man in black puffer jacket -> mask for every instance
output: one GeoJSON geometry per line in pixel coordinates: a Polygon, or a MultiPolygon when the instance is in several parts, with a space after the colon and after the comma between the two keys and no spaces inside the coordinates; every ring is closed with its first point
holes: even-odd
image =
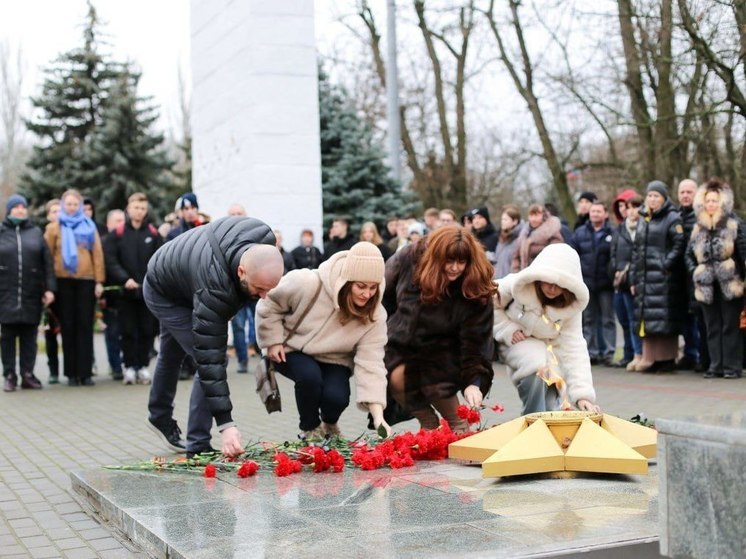
{"type": "Polygon", "coordinates": [[[164,440],[169,448],[178,452],[186,451],[188,456],[210,451],[210,429],[214,418],[221,434],[222,452],[227,456],[235,456],[243,451],[240,434],[232,419],[232,408],[226,376],[227,329],[230,319],[251,299],[264,298],[269,290],[276,286],[283,274],[283,260],[275,245],[276,240],[269,226],[256,218],[226,217],[186,232],[159,249],[150,261],[143,289],[145,302],[161,324],[160,349],[151,387],[149,405],[149,424],[164,440]],[[186,448],[180,438],[180,431],[172,415],[180,362],[186,353],[193,355],[199,367],[191,393],[186,448]]]}
{"type": "Polygon", "coordinates": [[[590,207],[588,221],[574,231],[572,245],[579,254],[584,284],[589,288],[590,297],[588,305],[583,312],[583,331],[592,363],[602,363],[607,366],[612,366],[615,349],[616,331],[613,302],[613,277],[610,263],[613,232],[608,223],[608,212],[603,202],[595,201],[590,207]]]}

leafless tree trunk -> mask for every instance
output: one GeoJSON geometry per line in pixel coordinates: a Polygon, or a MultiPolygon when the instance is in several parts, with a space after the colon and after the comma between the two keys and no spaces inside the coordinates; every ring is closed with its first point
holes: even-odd
{"type": "Polygon", "coordinates": [[[23,80],[23,66],[21,48],[17,49],[14,57],[8,42],[1,42],[0,47],[0,118],[3,130],[3,143],[0,147],[0,165],[2,172],[0,179],[0,195],[8,195],[15,189],[17,178],[16,160],[19,135],[21,131],[21,115],[20,111],[21,91],[23,80]]]}
{"type": "MultiPolygon", "coordinates": [[[[735,68],[730,65],[711,48],[709,43],[700,32],[698,25],[689,8],[687,0],[678,0],[678,4],[682,25],[689,36],[695,49],[700,53],[705,63],[724,83],[728,99],[738,110],[746,118],[746,94],[739,84],[735,68]]],[[[733,0],[733,8],[740,34],[741,49],[740,62],[746,69],[746,17],[746,5],[743,0],[733,0]]]]}
{"type": "Polygon", "coordinates": [[[511,14],[511,23],[520,49],[520,59],[518,63],[514,63],[507,50],[503,36],[494,14],[494,0],[490,0],[489,7],[484,13],[497,43],[501,60],[511,77],[517,90],[526,102],[538,133],[542,147],[543,156],[546,161],[550,171],[554,187],[557,193],[562,213],[569,220],[575,221],[576,212],[567,181],[565,169],[559,159],[549,132],[537,97],[534,91],[534,69],[528,51],[518,10],[520,6],[520,0],[508,0],[511,14]],[[523,75],[519,75],[517,67],[519,63],[523,75]]]}
{"type": "Polygon", "coordinates": [[[655,177],[655,154],[653,136],[652,122],[644,92],[644,86],[642,76],[643,61],[638,49],[633,20],[633,13],[632,0],[619,0],[619,15],[621,35],[627,72],[626,78],[624,82],[630,97],[632,114],[638,137],[638,150],[644,175],[650,178],[655,177]]]}

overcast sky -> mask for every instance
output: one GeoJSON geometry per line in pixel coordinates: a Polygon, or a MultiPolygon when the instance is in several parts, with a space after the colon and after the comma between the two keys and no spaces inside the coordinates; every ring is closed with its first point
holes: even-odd
{"type": "MultiPolygon", "coordinates": [[[[165,129],[171,128],[178,129],[179,111],[178,66],[181,65],[185,77],[189,78],[190,38],[190,0],[95,0],[94,4],[102,21],[110,51],[117,59],[134,61],[142,70],[140,94],[153,96],[162,109],[161,126],[165,129]]],[[[24,97],[38,92],[43,76],[41,70],[60,54],[81,45],[83,25],[87,9],[86,0],[0,0],[0,41],[5,42],[14,53],[20,46],[25,64],[24,97]]],[[[316,1],[317,25],[323,34],[340,30],[328,24],[336,12],[333,8],[336,2],[316,1]]]]}

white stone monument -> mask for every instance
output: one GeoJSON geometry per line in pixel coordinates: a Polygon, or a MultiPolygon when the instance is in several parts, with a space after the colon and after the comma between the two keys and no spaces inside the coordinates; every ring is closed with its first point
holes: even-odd
{"type": "Polygon", "coordinates": [[[191,0],[191,48],[192,80],[193,184],[202,210],[214,218],[225,216],[229,205],[236,202],[243,204],[250,216],[260,218],[283,233],[285,250],[292,250],[298,243],[301,230],[307,228],[314,230],[316,245],[323,246],[317,64],[314,30],[314,4],[312,0],[191,0]]]}

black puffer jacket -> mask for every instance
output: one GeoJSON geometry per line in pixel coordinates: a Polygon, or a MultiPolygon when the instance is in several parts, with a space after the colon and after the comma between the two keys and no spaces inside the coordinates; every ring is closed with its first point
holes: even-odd
{"type": "Polygon", "coordinates": [[[249,296],[240,290],[236,273],[242,254],[253,244],[266,244],[275,246],[276,240],[270,227],[258,219],[242,217],[225,217],[182,234],[159,249],[150,261],[147,274],[148,284],[161,295],[180,305],[193,308],[194,351],[202,386],[211,411],[219,426],[231,422],[231,405],[226,377],[227,324],[238,310],[247,304],[249,296]],[[221,261],[213,252],[208,237],[208,231],[213,231],[230,268],[230,273],[225,270],[221,261]]]}
{"type": "Polygon", "coordinates": [[[652,215],[648,222],[649,210],[642,207],[634,245],[631,281],[635,288],[635,327],[639,329],[643,320],[645,334],[664,335],[673,335],[681,333],[687,310],[687,295],[684,277],[684,254],[685,242],[682,223],[679,213],[668,198],[659,210],[652,215]]]}
{"type": "Polygon", "coordinates": [[[610,269],[612,230],[607,221],[597,233],[589,220],[585,225],[575,230],[572,245],[579,254],[583,280],[590,291],[605,290],[611,290],[613,276],[610,269]]]}
{"type": "MultiPolygon", "coordinates": [[[[145,277],[150,259],[163,243],[162,239],[156,228],[146,218],[138,229],[134,228],[129,219],[124,224],[104,237],[103,243],[107,280],[107,284],[123,286],[131,278],[141,286],[145,277]]],[[[122,297],[142,299],[142,289],[137,289],[124,289],[121,293],[122,297]]]]}
{"type": "Polygon", "coordinates": [[[28,221],[16,226],[7,219],[0,225],[0,324],[24,324],[35,325],[40,323],[42,308],[42,296],[45,291],[56,291],[57,287],[51,254],[40,229],[28,221]]]}
{"type": "Polygon", "coordinates": [[[630,280],[634,243],[629,231],[626,226],[626,220],[619,224],[619,225],[614,233],[611,248],[611,265],[612,273],[621,272],[627,269],[627,279],[619,286],[618,291],[623,292],[629,292],[630,286],[630,280]]]}
{"type": "MultiPolygon", "coordinates": [[[[690,243],[692,231],[697,221],[696,213],[693,206],[685,207],[681,206],[679,210],[682,220],[685,243],[685,254],[688,245],[690,243]]],[[[690,312],[695,312],[698,306],[694,294],[694,285],[691,272],[687,270],[686,277],[686,284],[689,301],[689,308],[690,312]]]]}
{"type": "MultiPolygon", "coordinates": [[[[473,232],[482,245],[486,252],[494,254],[499,240],[499,233],[491,222],[487,222],[489,223],[483,228],[479,230],[473,230],[473,232]]],[[[494,260],[494,256],[493,258],[490,260],[494,260]]]]}

